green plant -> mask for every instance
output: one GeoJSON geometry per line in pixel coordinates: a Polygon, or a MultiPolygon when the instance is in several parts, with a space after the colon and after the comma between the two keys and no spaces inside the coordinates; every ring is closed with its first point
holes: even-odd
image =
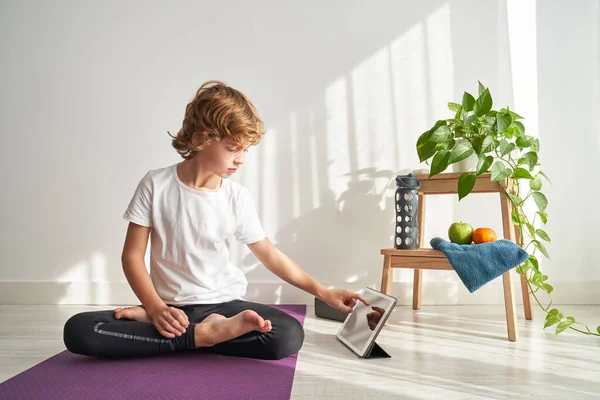
{"type": "Polygon", "coordinates": [[[557,308],[551,308],[553,287],[548,283],[548,276],[540,271],[537,252],[549,258],[544,242],[551,242],[550,236],[543,230],[535,227],[538,219],[544,226],[549,218],[546,211],[548,200],[542,191],[543,185],[542,178],[551,183],[546,174],[542,171],[539,156],[540,145],[538,139],[525,134],[525,125],[520,121],[524,118],[505,107],[498,111],[492,109],[492,97],[488,89],[479,82],[478,98],[465,91],[461,104],[449,102],[447,107],[456,114],[451,118],[437,121],[434,126],[419,137],[416,148],[421,162],[431,159],[430,176],[436,175],[444,171],[449,165],[463,160],[475,154],[478,160],[475,172],[462,173],[458,181],[458,195],[460,201],[471,192],[479,175],[489,172],[491,181],[498,182],[513,205],[512,219],[518,230],[518,244],[530,252],[530,258],[515,269],[523,276],[527,282],[530,292],[540,307],[546,314],[544,329],[557,324],[555,333],[558,334],[568,328],[589,335],[600,336],[600,325],[595,333],[571,316],[564,316],[557,308]],[[537,210],[532,217],[524,212],[524,205],[531,200],[535,202],[537,210]],[[547,305],[542,304],[537,294],[540,290],[548,294],[549,301],[547,305]],[[578,330],[577,325],[584,328],[578,330]]]}

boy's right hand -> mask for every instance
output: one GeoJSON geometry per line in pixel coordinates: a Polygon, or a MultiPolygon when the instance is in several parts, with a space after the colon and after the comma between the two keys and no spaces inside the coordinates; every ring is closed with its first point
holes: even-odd
{"type": "Polygon", "coordinates": [[[155,310],[148,314],[152,320],[155,327],[162,336],[169,338],[173,338],[176,336],[180,336],[186,332],[186,329],[189,325],[189,320],[184,311],[174,307],[165,306],[165,307],[155,310]]]}

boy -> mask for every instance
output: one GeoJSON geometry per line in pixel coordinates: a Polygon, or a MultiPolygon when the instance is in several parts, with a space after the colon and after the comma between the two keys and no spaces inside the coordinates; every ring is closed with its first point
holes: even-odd
{"type": "Polygon", "coordinates": [[[229,261],[229,250],[225,240],[230,236],[247,245],[255,256],[271,271],[285,281],[321,299],[331,306],[348,313],[358,300],[366,302],[360,295],[346,290],[333,290],[325,288],[274,246],[264,233],[248,189],[228,179],[241,167],[248,147],[259,143],[264,133],[263,124],[253,104],[240,92],[218,81],[210,81],[203,84],[187,107],[181,129],[172,141],[172,145],[184,159],[181,163],[148,172],[140,182],[123,217],[129,221],[122,257],[124,274],[142,306],[76,314],[67,321],[64,328],[64,342],[69,351],[84,355],[109,358],[135,357],[180,351],[199,350],[229,355],[265,359],[280,359],[300,351],[304,338],[303,328],[296,319],[276,308],[242,300],[247,284],[243,271],[229,261]],[[146,269],[144,259],[149,236],[151,240],[150,275],[146,269]]]}

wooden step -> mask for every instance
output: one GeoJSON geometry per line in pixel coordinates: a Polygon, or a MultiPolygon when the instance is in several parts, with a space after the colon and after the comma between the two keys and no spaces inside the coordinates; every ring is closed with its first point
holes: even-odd
{"type": "Polygon", "coordinates": [[[390,249],[381,249],[380,254],[385,255],[393,256],[412,257],[420,257],[441,258],[445,258],[445,255],[440,251],[434,249],[428,248],[422,248],[410,250],[402,249],[396,249],[392,248],[390,249]]]}

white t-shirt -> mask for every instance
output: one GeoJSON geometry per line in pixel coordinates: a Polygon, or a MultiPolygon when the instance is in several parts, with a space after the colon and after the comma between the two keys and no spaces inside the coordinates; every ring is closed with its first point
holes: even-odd
{"type": "Polygon", "coordinates": [[[150,171],[141,179],[126,211],[123,216],[125,220],[144,226],[151,227],[150,264],[150,275],[157,293],[165,303],[174,305],[219,303],[241,298],[246,294],[247,281],[243,271],[229,260],[228,238],[233,237],[243,244],[249,244],[262,240],[265,236],[252,199],[247,188],[229,179],[223,179],[220,189],[213,191],[199,191],[184,184],[177,175],[177,164],[171,166],[150,171]]]}

